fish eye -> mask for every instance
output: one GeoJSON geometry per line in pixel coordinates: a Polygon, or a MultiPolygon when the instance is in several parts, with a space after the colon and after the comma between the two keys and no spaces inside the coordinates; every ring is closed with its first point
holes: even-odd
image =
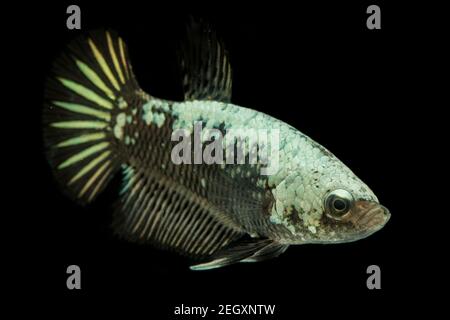
{"type": "Polygon", "coordinates": [[[352,194],[347,191],[342,189],[338,189],[327,194],[325,201],[325,208],[327,215],[334,219],[338,220],[342,217],[349,212],[353,205],[354,200],[352,194]]]}

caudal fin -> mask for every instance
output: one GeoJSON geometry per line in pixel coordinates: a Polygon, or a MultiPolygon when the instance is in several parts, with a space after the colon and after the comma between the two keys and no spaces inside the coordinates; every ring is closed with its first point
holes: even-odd
{"type": "Polygon", "coordinates": [[[124,112],[131,107],[138,97],[139,88],[132,71],[127,55],[127,49],[121,38],[111,31],[99,31],[73,41],[67,50],[55,63],[53,73],[46,84],[45,103],[43,115],[44,123],[44,137],[48,158],[57,179],[71,197],[82,203],[90,202],[102,191],[124,160],[121,151],[121,131],[125,121],[124,112]]]}

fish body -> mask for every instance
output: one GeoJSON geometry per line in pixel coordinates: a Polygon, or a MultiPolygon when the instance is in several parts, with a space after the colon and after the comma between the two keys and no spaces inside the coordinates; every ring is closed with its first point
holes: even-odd
{"type": "Polygon", "coordinates": [[[238,262],[253,262],[275,257],[285,251],[289,245],[311,243],[336,243],[353,241],[366,237],[384,226],[390,215],[371,190],[329,151],[293,127],[266,114],[231,103],[231,72],[226,51],[213,33],[194,25],[191,34],[197,34],[186,44],[183,59],[185,101],[177,102],[153,97],[140,88],[132,72],[125,45],[121,38],[109,31],[98,32],[71,45],[69,54],[59,60],[47,86],[44,120],[48,157],[58,180],[70,196],[80,203],[90,203],[106,186],[114,174],[122,170],[123,182],[114,221],[114,229],[123,237],[131,241],[149,243],[205,261],[191,268],[200,270],[220,267],[238,262]],[[262,155],[263,161],[249,161],[262,155]],[[254,150],[250,141],[256,141],[254,150]]]}

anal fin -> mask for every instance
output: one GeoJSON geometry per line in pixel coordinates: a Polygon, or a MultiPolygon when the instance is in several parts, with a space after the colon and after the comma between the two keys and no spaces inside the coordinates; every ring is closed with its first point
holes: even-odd
{"type": "Polygon", "coordinates": [[[123,188],[123,194],[114,223],[115,230],[123,237],[134,242],[149,243],[161,248],[172,250],[191,257],[198,258],[209,256],[243,235],[243,231],[223,213],[219,212],[205,200],[199,197],[180,185],[162,176],[151,176],[143,172],[135,171],[130,167],[125,171],[125,184],[123,188]]]}

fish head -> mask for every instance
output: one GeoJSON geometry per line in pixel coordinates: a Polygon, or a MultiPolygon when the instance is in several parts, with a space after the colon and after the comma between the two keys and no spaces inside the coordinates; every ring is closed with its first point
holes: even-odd
{"type": "Polygon", "coordinates": [[[271,221],[282,224],[292,233],[291,243],[338,243],[355,241],[366,237],[381,229],[386,224],[390,217],[389,210],[382,206],[371,189],[363,182],[347,167],[331,154],[327,154],[318,161],[313,161],[314,165],[304,166],[291,172],[274,190],[275,205],[272,210],[271,221]]]}
{"type": "Polygon", "coordinates": [[[379,203],[373,195],[369,197],[369,189],[365,194],[340,186],[333,189],[323,195],[322,216],[320,222],[317,240],[313,238],[313,242],[331,243],[352,242],[366,237],[381,229],[387,222],[390,218],[390,214],[389,210],[379,203]]]}

